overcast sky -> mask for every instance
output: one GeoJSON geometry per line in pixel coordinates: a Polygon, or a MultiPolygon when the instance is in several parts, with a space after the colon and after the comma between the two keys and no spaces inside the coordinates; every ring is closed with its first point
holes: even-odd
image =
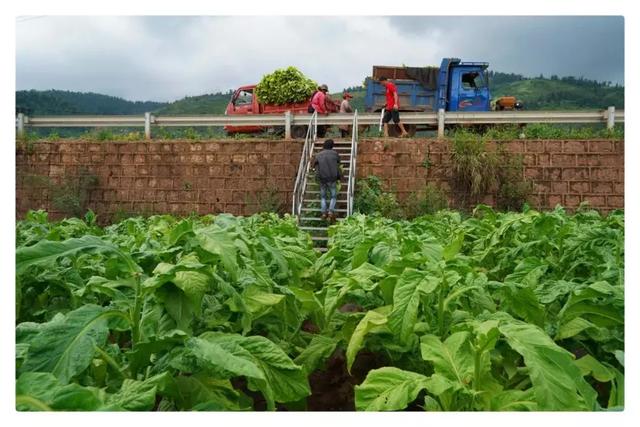
{"type": "Polygon", "coordinates": [[[171,101],[187,96],[223,91],[246,84],[257,83],[263,74],[292,64],[319,83],[327,83],[331,92],[361,84],[373,65],[406,65],[415,66],[438,65],[442,57],[457,57],[467,61],[487,61],[495,71],[522,73],[527,76],[572,75],[624,84],[624,22],[622,17],[438,17],[418,16],[346,17],[245,16],[223,17],[47,17],[18,17],[16,43],[17,89],[57,89],[103,93],[131,100],[171,101]]]}

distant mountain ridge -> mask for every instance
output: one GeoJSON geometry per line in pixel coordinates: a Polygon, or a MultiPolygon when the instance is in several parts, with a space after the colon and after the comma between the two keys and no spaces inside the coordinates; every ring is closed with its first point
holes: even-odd
{"type": "MultiPolygon", "coordinates": [[[[233,92],[207,94],[196,96],[189,96],[173,102],[131,101],[108,95],[57,90],[40,91],[36,90],[16,90],[16,112],[22,112],[28,115],[112,115],[141,114],[148,111],[160,115],[203,114],[223,114],[233,92]]],[[[512,95],[523,101],[527,110],[550,109],[603,109],[611,105],[619,109],[624,109],[624,86],[614,85],[609,82],[601,82],[581,78],[552,76],[548,78],[541,76],[534,78],[528,78],[518,74],[489,71],[489,82],[493,98],[506,95],[512,95]]],[[[362,112],[364,108],[364,89],[361,85],[344,89],[354,96],[351,104],[362,112]]],[[[342,91],[332,94],[333,99],[339,99],[342,91]]]]}
{"type": "Polygon", "coordinates": [[[167,104],[166,103],[149,101],[129,101],[113,96],[89,92],[77,92],[58,90],[49,90],[43,91],[31,90],[16,91],[16,112],[22,112],[28,115],[76,115],[80,114],[97,115],[118,115],[137,114],[155,110],[167,104]]]}

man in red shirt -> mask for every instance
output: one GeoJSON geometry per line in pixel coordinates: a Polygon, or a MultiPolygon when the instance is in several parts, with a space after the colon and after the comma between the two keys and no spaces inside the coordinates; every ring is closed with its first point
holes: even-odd
{"type": "MultiPolygon", "coordinates": [[[[315,111],[319,115],[321,114],[326,115],[330,114],[327,108],[327,98],[328,86],[325,84],[321,84],[318,88],[317,92],[313,96],[311,102],[311,109],[308,111],[312,112],[315,111]]],[[[328,125],[317,125],[317,135],[320,137],[324,137],[328,128],[328,125]]]]}
{"type": "Polygon", "coordinates": [[[386,89],[386,101],[385,112],[382,120],[384,127],[384,137],[389,137],[388,128],[389,122],[393,119],[394,123],[398,125],[401,131],[401,137],[406,137],[409,133],[405,130],[404,125],[400,122],[399,109],[399,99],[397,89],[394,83],[390,82],[385,76],[380,77],[379,81],[386,89]]]}
{"type": "Polygon", "coordinates": [[[313,96],[311,101],[311,105],[314,110],[319,114],[325,114],[325,115],[329,114],[326,107],[326,93],[328,92],[328,88],[326,84],[322,84],[324,85],[319,86],[317,92],[313,96]]]}

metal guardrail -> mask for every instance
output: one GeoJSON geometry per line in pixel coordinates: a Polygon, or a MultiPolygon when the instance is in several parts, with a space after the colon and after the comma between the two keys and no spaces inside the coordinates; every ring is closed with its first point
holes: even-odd
{"type": "MultiPolygon", "coordinates": [[[[285,137],[291,138],[291,126],[307,126],[312,118],[311,114],[295,114],[287,113],[278,115],[204,115],[182,116],[156,116],[146,112],[143,116],[38,116],[30,117],[20,113],[16,119],[17,135],[22,136],[26,127],[144,127],[146,138],[151,138],[151,126],[173,127],[224,126],[244,126],[285,127],[285,137]]],[[[624,111],[616,111],[614,107],[610,107],[606,110],[586,111],[498,111],[476,112],[446,112],[442,110],[435,112],[402,112],[401,117],[403,124],[418,125],[427,125],[437,127],[439,136],[444,136],[445,125],[458,124],[515,124],[538,123],[606,123],[609,129],[613,129],[616,123],[624,123],[624,111]]],[[[317,125],[350,125],[353,119],[352,114],[332,114],[324,116],[317,116],[317,125]]],[[[380,125],[380,113],[366,113],[358,115],[358,124],[363,125],[380,125]]]]}

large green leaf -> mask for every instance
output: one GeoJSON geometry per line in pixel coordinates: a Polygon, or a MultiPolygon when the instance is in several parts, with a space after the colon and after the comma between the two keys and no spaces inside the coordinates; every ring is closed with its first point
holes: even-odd
{"type": "Polygon", "coordinates": [[[30,338],[27,358],[21,367],[20,372],[51,372],[65,384],[73,377],[81,372],[89,366],[95,352],[95,347],[104,345],[108,332],[108,320],[112,317],[124,317],[123,313],[115,311],[110,311],[96,305],[86,305],[64,316],[60,316],[45,324],[37,334],[30,338]]]}
{"type": "Polygon", "coordinates": [[[125,263],[130,271],[135,272],[141,270],[129,255],[125,254],[112,244],[104,241],[97,237],[88,235],[78,238],[72,238],[62,242],[42,240],[32,246],[18,248],[16,251],[16,275],[20,275],[28,268],[35,265],[44,266],[52,265],[58,258],[73,256],[83,251],[110,252],[117,254],[125,263]]]}
{"type": "Polygon", "coordinates": [[[92,411],[102,409],[120,409],[116,406],[105,408],[102,394],[95,388],[83,387],[75,383],[64,385],[51,373],[39,372],[24,372],[18,379],[16,383],[16,409],[20,411],[49,411],[53,410],[72,411],[92,411]]]}
{"type": "Polygon", "coordinates": [[[575,363],[579,368],[583,376],[589,375],[596,379],[597,381],[602,382],[609,382],[615,378],[615,374],[608,368],[602,364],[591,355],[586,355],[576,360],[575,363]]]}
{"type": "Polygon", "coordinates": [[[358,324],[355,329],[348,344],[346,352],[347,362],[347,368],[350,373],[351,367],[359,351],[363,346],[365,336],[370,332],[384,330],[387,328],[382,329],[381,327],[387,323],[387,314],[390,307],[381,307],[380,309],[368,311],[358,324]]]}
{"type": "Polygon", "coordinates": [[[319,367],[334,351],[340,339],[320,335],[316,335],[312,339],[308,346],[296,357],[294,361],[296,364],[301,365],[307,374],[309,374],[319,367]]]}
{"type": "Polygon", "coordinates": [[[612,286],[606,282],[601,282],[592,283],[586,288],[577,290],[570,296],[565,305],[559,314],[559,318],[563,324],[568,322],[575,318],[580,317],[592,323],[597,326],[610,327],[620,326],[624,324],[624,303],[622,291],[619,287],[612,286]]]}
{"type": "Polygon", "coordinates": [[[526,365],[532,382],[539,410],[594,410],[596,406],[596,392],[582,377],[580,370],[573,360],[572,354],[557,345],[539,328],[530,324],[508,322],[500,325],[499,329],[510,346],[523,356],[526,365]]]}
{"type": "Polygon", "coordinates": [[[501,309],[520,319],[534,324],[540,326],[544,325],[544,310],[532,288],[527,286],[509,282],[505,282],[498,291],[497,294],[501,296],[501,309]]]}
{"type": "Polygon", "coordinates": [[[195,312],[199,313],[202,302],[203,295],[211,288],[212,279],[205,274],[195,271],[177,271],[172,281],[178,288],[182,290],[191,303],[195,312]]]}
{"type": "Polygon", "coordinates": [[[414,326],[417,320],[421,293],[427,294],[433,292],[438,286],[439,280],[428,272],[411,269],[407,269],[400,277],[395,286],[393,296],[393,308],[389,316],[389,328],[397,334],[401,342],[406,343],[412,334],[414,326]]]}
{"type": "Polygon", "coordinates": [[[368,291],[370,291],[375,287],[375,283],[386,276],[388,274],[383,270],[371,264],[365,262],[356,268],[350,271],[347,276],[351,279],[355,280],[358,284],[358,286],[368,291]]]}
{"type": "Polygon", "coordinates": [[[200,247],[209,253],[215,255],[221,262],[226,272],[233,281],[237,280],[239,269],[237,258],[238,250],[231,236],[228,232],[221,230],[216,226],[213,226],[201,229],[196,233],[196,238],[200,245],[200,247]]]}
{"type": "Polygon", "coordinates": [[[426,389],[428,377],[414,372],[406,371],[393,367],[383,367],[369,372],[364,382],[355,387],[355,402],[356,410],[363,411],[392,411],[404,409],[410,403],[416,399],[421,390],[426,389]]]}
{"type": "Polygon", "coordinates": [[[231,373],[233,377],[238,376],[243,376],[264,379],[264,374],[253,359],[250,353],[240,346],[228,343],[222,344],[216,339],[212,337],[208,339],[194,337],[187,340],[185,344],[190,353],[196,358],[203,367],[219,374],[223,372],[231,373]]]}
{"type": "Polygon", "coordinates": [[[205,410],[222,411],[235,410],[246,410],[251,408],[241,404],[240,399],[240,394],[233,387],[229,380],[217,379],[203,373],[189,376],[179,376],[175,378],[175,390],[170,394],[179,409],[184,410],[194,410],[194,408],[202,408],[205,410]]]}
{"type": "Polygon", "coordinates": [[[468,332],[456,332],[450,336],[443,342],[437,337],[433,335],[426,335],[422,337],[420,346],[422,358],[432,363],[435,372],[443,376],[451,381],[456,382],[463,386],[469,386],[474,372],[474,357],[470,342],[470,337],[468,332]]]}
{"type": "Polygon", "coordinates": [[[448,261],[454,258],[460,251],[462,247],[464,240],[464,232],[462,231],[456,234],[452,239],[450,243],[446,246],[444,248],[442,252],[442,256],[444,260],[448,261]]]}
{"type": "Polygon", "coordinates": [[[225,371],[232,375],[226,377],[245,376],[249,379],[249,386],[261,391],[265,397],[270,409],[274,409],[274,402],[288,402],[298,400],[310,394],[310,388],[305,374],[301,367],[295,364],[281,349],[268,339],[260,336],[246,337],[234,334],[206,333],[197,338],[193,338],[187,341],[187,346],[192,354],[199,360],[202,365],[217,374],[223,375],[225,371]]]}
{"type": "Polygon", "coordinates": [[[119,391],[108,398],[108,403],[122,408],[126,410],[137,411],[151,410],[154,406],[156,401],[156,395],[158,391],[164,389],[171,379],[168,373],[164,373],[154,376],[143,381],[129,379],[125,379],[119,391]]]}
{"type": "Polygon", "coordinates": [[[491,396],[490,402],[491,402],[490,411],[534,411],[537,409],[537,405],[534,394],[533,389],[523,390],[506,390],[498,393],[491,396]]]}

